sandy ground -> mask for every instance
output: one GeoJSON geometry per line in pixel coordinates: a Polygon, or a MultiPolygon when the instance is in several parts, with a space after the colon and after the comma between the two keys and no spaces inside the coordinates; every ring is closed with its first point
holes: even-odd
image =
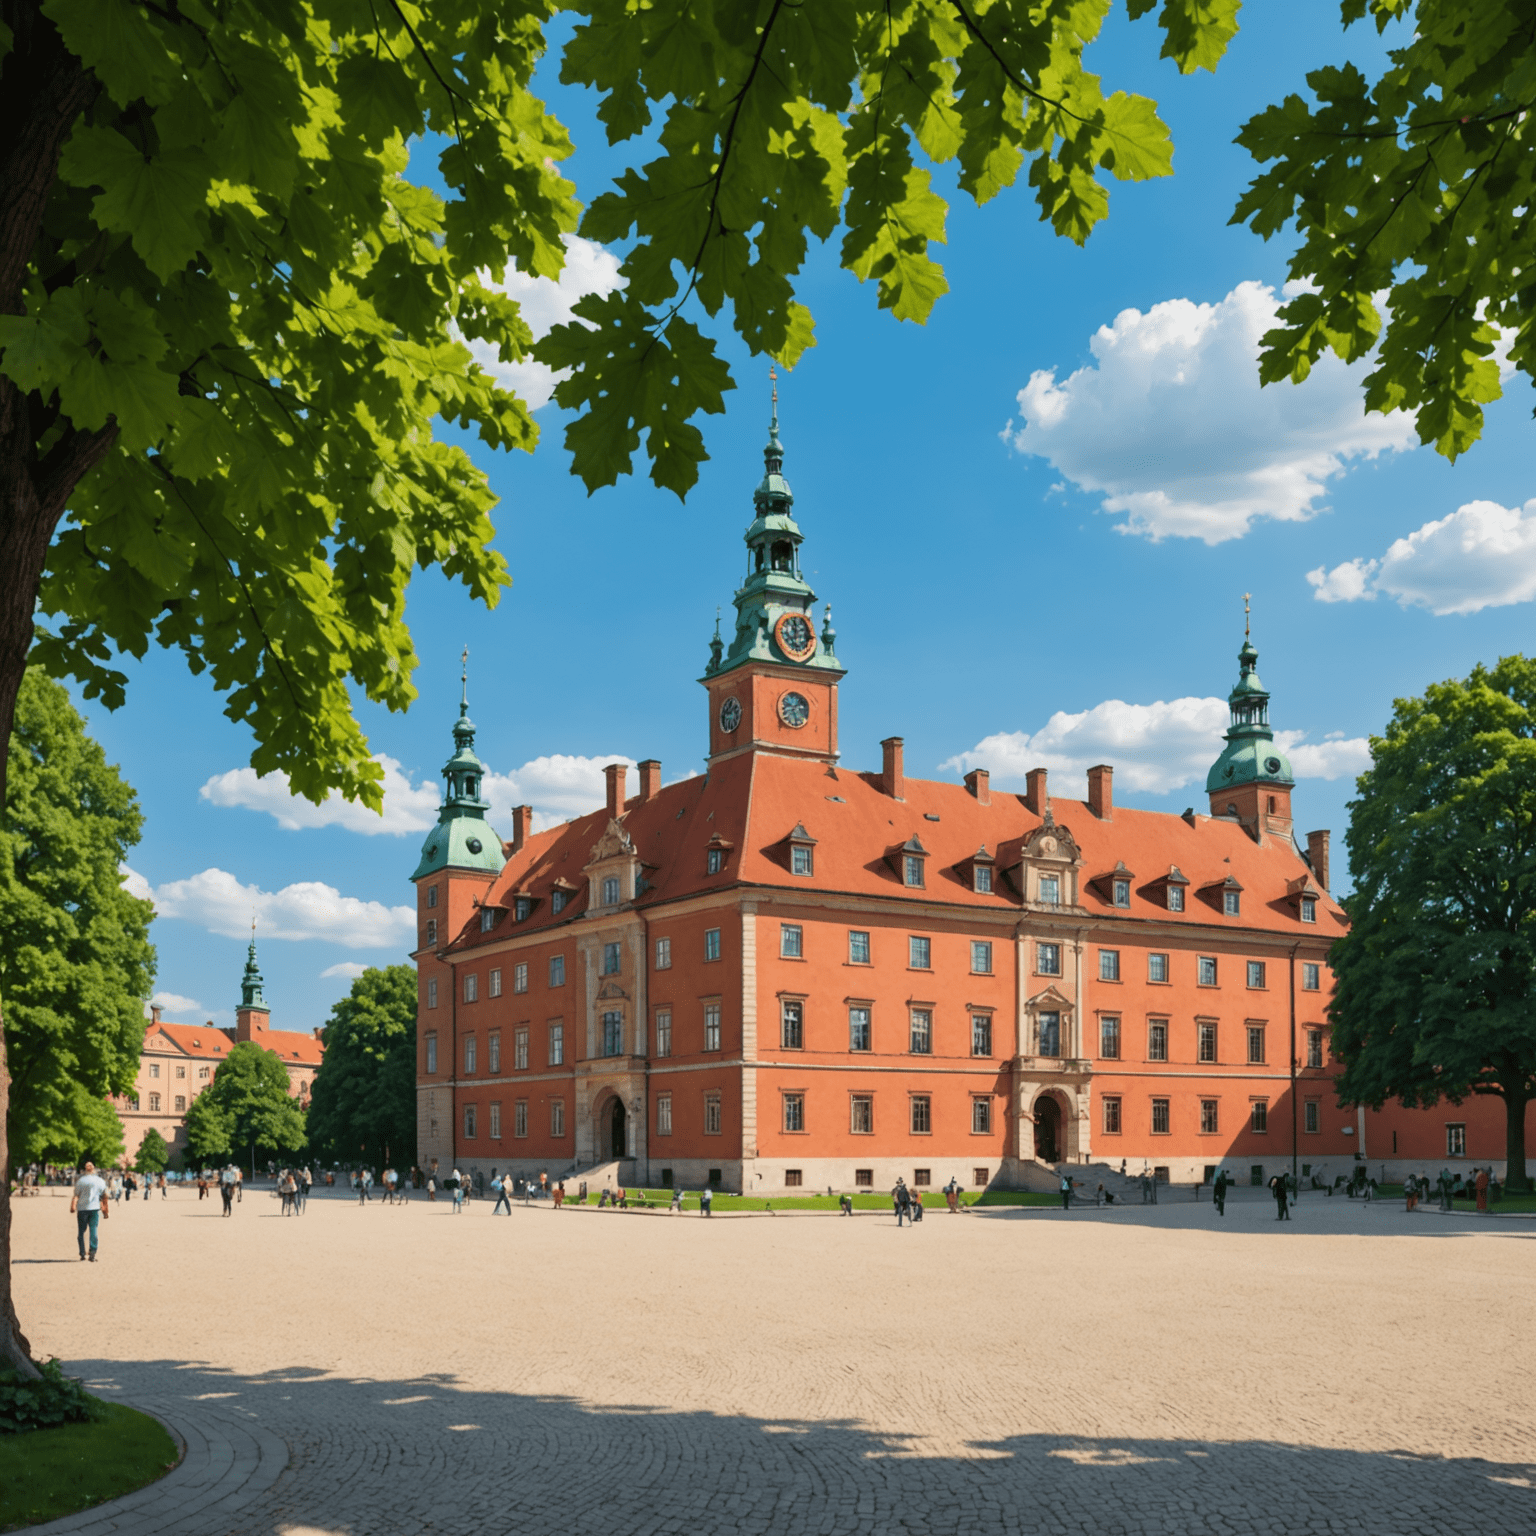
{"type": "Polygon", "coordinates": [[[1104,1211],[931,1212],[919,1227],[898,1229],[890,1217],[677,1217],[534,1207],[498,1217],[481,1201],[459,1216],[418,1196],[402,1209],[316,1197],[303,1218],[283,1218],[270,1195],[251,1191],[230,1219],[182,1191],[117,1210],[102,1230],[101,1263],[79,1264],[66,1199],[49,1195],[15,1203],[16,1303],[37,1355],[52,1353],[128,1400],[172,1393],[254,1415],[290,1444],[291,1466],[243,1531],[509,1530],[993,1530],[1444,1530],[1447,1518],[1491,1531],[1536,1529],[1535,1222],[1404,1213],[1401,1205],[1309,1197],[1285,1226],[1257,1191],[1230,1202],[1223,1221],[1206,1201],[1104,1211]]]}

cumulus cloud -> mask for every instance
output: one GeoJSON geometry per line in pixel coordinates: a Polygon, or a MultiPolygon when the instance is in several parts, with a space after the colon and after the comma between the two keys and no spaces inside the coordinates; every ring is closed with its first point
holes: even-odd
{"type": "MultiPolygon", "coordinates": [[[[1220,751],[1229,720],[1228,705],[1223,699],[1186,697],[1142,706],[1111,699],[1079,713],[1057,712],[1035,733],[1018,731],[993,734],[939,765],[964,774],[974,768],[988,768],[997,787],[1023,789],[1027,771],[1038,766],[1052,770],[1052,791],[1070,799],[1086,795],[1086,769],[1098,763],[1112,763],[1120,790],[1163,795],[1190,783],[1203,786],[1205,776],[1220,751]]],[[[1365,766],[1366,741],[1332,738],[1318,744],[1305,744],[1303,731],[1276,732],[1276,739],[1290,756],[1297,776],[1332,778],[1365,766]]]]}
{"type": "Polygon", "coordinates": [[[349,961],[338,963],[327,968],[320,973],[321,979],[339,979],[354,980],[369,968],[365,963],[349,961]]]}
{"type": "MultiPolygon", "coordinates": [[[[620,259],[602,246],[573,235],[565,235],[566,261],[558,280],[531,276],[509,266],[499,289],[520,304],[523,318],[538,340],[555,326],[572,320],[574,304],[589,293],[606,295],[624,284],[619,275],[620,259]]],[[[534,410],[549,402],[560,375],[530,358],[511,363],[502,362],[495,347],[485,341],[463,339],[476,361],[505,388],[517,393],[534,410]]]]}
{"type": "Polygon", "coordinates": [[[1127,308],[1089,342],[1095,361],[1059,381],[1054,370],[1035,371],[1017,397],[1021,423],[1010,422],[1002,437],[1018,452],[1042,457],[1082,490],[1102,494],[1101,511],[1124,515],[1120,530],[1153,538],[1194,537],[1212,545],[1244,535],[1255,518],[1298,521],[1312,517],[1329,481],[1344,472],[1350,460],[1405,449],[1417,440],[1411,417],[1365,413],[1362,403],[1362,368],[1347,366],[1331,355],[1317,363],[1303,387],[1282,383],[1260,389],[1257,368],[1260,339],[1274,324],[1279,301],[1271,287],[1245,281],[1215,305],[1172,299],[1143,312],[1127,308]]]}
{"type": "Polygon", "coordinates": [[[1536,501],[1514,509],[1486,500],[1471,501],[1446,518],[1428,522],[1405,538],[1397,539],[1379,560],[1356,559],[1328,571],[1323,566],[1306,574],[1320,601],[1349,601],[1372,598],[1378,590],[1394,598],[1403,606],[1422,606],[1437,615],[1474,613],[1488,607],[1504,606],[1536,599],[1536,501]]]}
{"type": "Polygon", "coordinates": [[[129,894],[139,899],[152,899],[153,892],[149,882],[143,875],[133,869],[125,863],[119,863],[120,882],[129,894]]]}
{"type": "Polygon", "coordinates": [[[240,882],[233,874],[214,867],[186,879],[167,882],[147,891],[161,917],[186,919],[224,937],[243,938],[249,933],[253,913],[262,939],[321,940],[351,947],[409,949],[415,942],[415,911],[409,906],[388,907],[379,902],[344,896],[335,888],[320,882],[296,882],[272,893],[240,882]]]}
{"type": "MultiPolygon", "coordinates": [[[[150,1000],[151,1005],[160,1007],[170,1014],[194,1015],[201,1019],[206,1019],[212,1016],[212,1010],[206,1010],[198,1001],[167,991],[157,991],[150,1000]]],[[[176,1022],[174,1016],[169,1022],[176,1022]]]]}

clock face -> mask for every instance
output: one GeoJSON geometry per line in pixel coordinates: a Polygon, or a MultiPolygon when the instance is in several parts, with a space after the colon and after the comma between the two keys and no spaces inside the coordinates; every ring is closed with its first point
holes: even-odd
{"type": "Polygon", "coordinates": [[[1281,763],[1279,759],[1275,757],[1268,757],[1265,762],[1265,768],[1267,772],[1273,775],[1279,773],[1281,769],[1281,763]]]}
{"type": "Polygon", "coordinates": [[[730,697],[722,704],[719,714],[719,722],[721,731],[726,734],[733,733],[739,727],[742,716],[742,710],[738,698],[730,697]]]}
{"type": "Polygon", "coordinates": [[[779,716],[784,724],[795,729],[801,728],[807,723],[809,716],[809,706],[807,700],[799,693],[791,692],[783,695],[779,703],[779,716]]]}
{"type": "Polygon", "coordinates": [[[793,660],[806,660],[813,654],[815,647],[815,636],[810,624],[804,615],[796,613],[782,615],[776,626],[776,633],[780,648],[793,660]]]}

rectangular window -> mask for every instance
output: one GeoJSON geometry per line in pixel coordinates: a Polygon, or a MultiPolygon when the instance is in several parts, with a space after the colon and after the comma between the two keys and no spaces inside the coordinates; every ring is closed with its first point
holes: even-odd
{"type": "Polygon", "coordinates": [[[489,932],[494,925],[496,916],[495,909],[488,907],[481,907],[479,926],[481,932],[489,932]]]}
{"type": "Polygon", "coordinates": [[[780,952],[782,958],[803,958],[803,928],[799,925],[781,924],[781,943],[780,952]]]}
{"type": "Polygon", "coordinates": [[[602,1013],[602,1054],[606,1057],[623,1055],[623,1020],[622,1011],[610,1010],[602,1013]]]}
{"type": "Polygon", "coordinates": [[[873,1134],[873,1096],[855,1094],[850,1099],[851,1110],[850,1131],[855,1134],[873,1134]]]}
{"type": "Polygon", "coordinates": [[[502,997],[502,970],[498,968],[492,968],[489,973],[488,996],[494,998],[502,997]]]}
{"type": "Polygon", "coordinates": [[[1121,1036],[1120,1019],[1106,1017],[1100,1019],[1100,1057],[1113,1060],[1121,1057],[1121,1036]]]}
{"type": "Polygon", "coordinates": [[[1113,883],[1112,900],[1115,907],[1128,908],[1130,904],[1131,885],[1129,879],[1115,879],[1113,883]]]}
{"type": "Polygon", "coordinates": [[[471,973],[464,976],[463,991],[463,998],[466,1003],[474,1003],[478,997],[478,974],[471,973]]]}
{"type": "Polygon", "coordinates": [[[855,1169],[855,1183],[857,1188],[873,1188],[873,1169],[855,1169]]]}
{"type": "Polygon", "coordinates": [[[434,884],[427,888],[426,904],[428,908],[435,908],[438,903],[438,887],[434,884]]]}
{"type": "Polygon", "coordinates": [[[620,879],[615,876],[603,877],[601,884],[601,904],[605,906],[617,905],[620,899],[620,879]]]}
{"type": "Polygon", "coordinates": [[[931,1170],[927,1168],[918,1168],[913,1170],[913,1186],[931,1186],[931,1170]]]}
{"type": "Polygon", "coordinates": [[[914,855],[906,855],[903,860],[904,878],[904,884],[909,887],[922,887],[924,883],[924,858],[914,855]]]}
{"type": "Polygon", "coordinates": [[[928,937],[909,936],[909,968],[926,970],[931,968],[931,941],[928,937]]]}
{"type": "Polygon", "coordinates": [[[973,866],[973,889],[979,893],[991,893],[993,889],[993,870],[990,865],[978,864],[973,866]]]}
{"type": "Polygon", "coordinates": [[[721,1135],[721,1097],[719,1093],[707,1093],[705,1097],[704,1110],[704,1134],[721,1135]]]}
{"type": "Polygon", "coordinates": [[[721,1006],[718,1002],[705,1005],[704,1040],[704,1049],[707,1053],[721,1050],[721,1006]]]}
{"type": "Polygon", "coordinates": [[[437,943],[437,919],[428,919],[426,923],[426,932],[425,943],[427,947],[435,947],[437,943]]]}
{"type": "Polygon", "coordinates": [[[870,964],[870,934],[866,931],[849,930],[849,963],[861,965],[870,964]]]}
{"type": "Polygon", "coordinates": [[[1056,1011],[1046,1011],[1039,1014],[1038,1023],[1038,1055],[1060,1058],[1061,1052],[1061,1036],[1060,1013],[1056,1011]]]}
{"type": "Polygon", "coordinates": [[[672,1016],[670,1010],[659,1010],[655,1017],[655,1053],[659,1058],[672,1055],[672,1016]]]}
{"type": "Polygon", "coordinates": [[[972,1035],[971,1048],[973,1057],[988,1057],[992,1056],[992,1016],[984,1014],[973,1014],[971,1020],[972,1035]]]}
{"type": "Polygon", "coordinates": [[[660,970],[670,969],[672,962],[670,937],[662,937],[655,940],[655,969],[660,970]]]}
{"type": "Polygon", "coordinates": [[[1215,957],[1201,956],[1198,959],[1198,985],[1214,987],[1218,984],[1217,961],[1215,957]]]}
{"type": "Polygon", "coordinates": [[[1151,1106],[1152,1133],[1161,1135],[1170,1134],[1170,1101],[1166,1098],[1152,1098],[1151,1106]]]}
{"type": "MultiPolygon", "coordinates": [[[[1446,1123],[1446,1156],[1456,1158],[1466,1157],[1465,1123],[1446,1123]]],[[[152,1095],[152,1101],[156,1097],[152,1095]]],[[[152,1108],[156,1106],[152,1103],[152,1108]]]]}
{"type": "Polygon", "coordinates": [[[805,1131],[804,1096],[798,1093],[785,1093],[783,1097],[783,1128],[786,1133],[798,1133],[805,1131]]]}
{"type": "Polygon", "coordinates": [[[1320,1106],[1317,1100],[1309,1100],[1304,1103],[1304,1113],[1303,1128],[1306,1133],[1315,1134],[1320,1131],[1320,1106]]]}
{"type": "Polygon", "coordinates": [[[803,1183],[803,1170],[793,1169],[786,1169],[784,1175],[785,1187],[801,1187],[803,1183]]]}
{"type": "Polygon", "coordinates": [[[910,1101],[910,1110],[911,1130],[912,1134],[931,1134],[931,1098],[927,1095],[912,1095],[910,1101]]]}
{"type": "Polygon", "coordinates": [[[550,1106],[550,1128],[551,1136],[558,1138],[563,1137],[565,1133],[565,1107],[563,1099],[553,1099],[550,1106]]]}
{"type": "Polygon", "coordinates": [[[1185,893],[1183,885],[1171,884],[1167,887],[1167,909],[1174,912],[1181,912],[1185,910],[1185,893]]]}
{"type": "Polygon", "coordinates": [[[158,1112],[160,1109],[160,1101],[161,1097],[158,1092],[153,1092],[149,1094],[149,1108],[151,1112],[158,1112]]]}
{"type": "Polygon", "coordinates": [[[548,1045],[549,1065],[563,1065],[563,1022],[553,1022],[549,1026],[548,1045]]]}
{"type": "Polygon", "coordinates": [[[513,966],[513,993],[518,994],[525,994],[528,990],[528,976],[529,968],[527,962],[519,962],[513,966]]]}
{"type": "Polygon", "coordinates": [[[1102,1101],[1102,1129],[1105,1134],[1120,1134],[1122,1130],[1122,1099],[1117,1096],[1107,1096],[1102,1101]]]}
{"type": "Polygon", "coordinates": [[[497,1074],[500,1070],[500,1031],[492,1031],[488,1037],[488,1073],[497,1074]]]}
{"type": "Polygon", "coordinates": [[[1053,905],[1060,905],[1060,881],[1058,876],[1052,875],[1048,876],[1042,875],[1038,882],[1039,900],[1042,904],[1053,905]]]}
{"type": "Polygon", "coordinates": [[[1251,989],[1263,989],[1266,985],[1266,962],[1252,961],[1247,961],[1247,986],[1251,989]]]}
{"type": "Polygon", "coordinates": [[[706,961],[719,961],[721,952],[720,939],[720,930],[715,928],[705,930],[705,953],[704,957],[706,961]]]}
{"type": "Polygon", "coordinates": [[[177,1113],[186,1111],[186,1098],[182,1095],[176,1095],[174,1102],[174,1108],[177,1113]]]}
{"type": "Polygon", "coordinates": [[[1301,921],[1311,924],[1316,923],[1316,899],[1311,897],[1302,897],[1300,904],[1300,915],[1301,921]]]}
{"type": "Polygon", "coordinates": [[[177,1079],[185,1079],[186,1075],[186,1069],[184,1065],[177,1065],[174,1070],[174,1074],[177,1079]]]}
{"type": "Polygon", "coordinates": [[[549,973],[549,980],[548,985],[552,988],[564,986],[566,979],[566,966],[564,954],[550,956],[548,965],[549,973]]]}
{"type": "Polygon", "coordinates": [[[1262,1064],[1265,1060],[1265,1029],[1261,1026],[1247,1026],[1247,1057],[1249,1064],[1262,1064]]]}
{"type": "Polygon", "coordinates": [[[501,1101],[493,1101],[489,1107],[489,1135],[491,1139],[501,1139],[502,1135],[501,1114],[501,1101]]]}
{"type": "Polygon", "coordinates": [[[434,1074],[438,1071],[437,1060],[437,1036],[435,1032],[428,1032],[426,1039],[426,1070],[428,1074],[434,1074]]]}
{"type": "Polygon", "coordinates": [[[971,969],[973,974],[991,974],[993,969],[992,943],[988,941],[971,941],[971,969]]]}
{"type": "Polygon", "coordinates": [[[1201,1099],[1200,1104],[1200,1119],[1201,1132],[1207,1134],[1216,1134],[1219,1130],[1219,1102],[1214,1099],[1201,1099]]]}
{"type": "Polygon", "coordinates": [[[849,1051],[871,1051],[871,1009],[863,1006],[849,1006],[849,1051]]]}
{"type": "Polygon", "coordinates": [[[467,1074],[475,1074],[477,1062],[476,1036],[471,1035],[466,1037],[463,1043],[463,1071],[467,1074]]]}
{"type": "Polygon", "coordinates": [[[1310,1028],[1306,1031],[1307,1045],[1306,1066],[1310,1068],[1321,1068],[1323,1064],[1323,1050],[1322,1046],[1323,1034],[1322,1029],[1310,1028]]]}
{"type": "Polygon", "coordinates": [[[465,1139],[474,1139],[477,1134],[477,1105],[465,1105],[463,1112],[463,1134],[465,1139]]]}
{"type": "Polygon", "coordinates": [[[656,1126],[657,1134],[661,1136],[670,1136],[673,1130],[672,1121],[672,1098],[670,1094],[663,1094],[657,1098],[657,1119],[656,1126]]]}
{"type": "Polygon", "coordinates": [[[910,1052],[916,1054],[932,1054],[932,1016],[930,1010],[914,1009],[910,1011],[910,1052]]]}
{"type": "Polygon", "coordinates": [[[529,1038],[530,1033],[528,1027],[522,1027],[515,1030],[514,1035],[514,1070],[528,1070],[530,1063],[529,1038]]]}
{"type": "Polygon", "coordinates": [[[1169,979],[1169,956],[1165,953],[1148,953],[1148,981],[1154,983],[1167,983],[1169,979]]]}
{"type": "Polygon", "coordinates": [[[517,1100],[514,1105],[514,1136],[520,1138],[526,1138],[528,1134],[528,1102],[524,1100],[517,1100]]]}
{"type": "Polygon", "coordinates": [[[799,876],[810,876],[814,874],[813,861],[813,848],[803,845],[795,845],[792,850],[792,858],[791,869],[793,874],[799,876]]]}
{"type": "Polygon", "coordinates": [[[199,1080],[208,1080],[210,1077],[210,1069],[205,1066],[199,1068],[198,1075],[199,1080]]]}
{"type": "Polygon", "coordinates": [[[601,974],[605,976],[620,974],[622,962],[621,953],[622,947],[620,942],[611,942],[603,944],[602,950],[601,974]]]}
{"type": "Polygon", "coordinates": [[[427,985],[427,1008],[435,1009],[438,1005],[438,983],[437,978],[429,978],[427,985]]]}
{"type": "Polygon", "coordinates": [[[1202,1063],[1215,1063],[1217,1059],[1217,1025],[1208,1023],[1200,1023],[1198,1027],[1198,1061],[1202,1063]]]}
{"type": "Polygon", "coordinates": [[[1104,981],[1120,981],[1120,952],[1116,950],[1101,949],[1099,953],[1099,980],[1104,981]]]}
{"type": "Polygon", "coordinates": [[[784,1001],[781,1010],[781,1044],[784,1049],[803,1049],[803,1004],[798,1001],[784,1001]]]}
{"type": "Polygon", "coordinates": [[[725,865],[725,849],[712,848],[707,850],[707,874],[712,875],[722,872],[725,865]]]}
{"type": "Polygon", "coordinates": [[[1303,990],[1312,991],[1320,991],[1320,964],[1308,962],[1303,964],[1303,979],[1302,984],[1303,990]]]}
{"type": "Polygon", "coordinates": [[[551,902],[552,913],[559,915],[567,903],[569,892],[558,888],[552,891],[551,902]]]}
{"type": "Polygon", "coordinates": [[[1051,943],[1038,943],[1037,948],[1037,974],[1048,976],[1061,976],[1061,948],[1059,944],[1051,943]]]}
{"type": "Polygon", "coordinates": [[[972,1097],[972,1134],[991,1134],[991,1099],[982,1097],[972,1097]]]}

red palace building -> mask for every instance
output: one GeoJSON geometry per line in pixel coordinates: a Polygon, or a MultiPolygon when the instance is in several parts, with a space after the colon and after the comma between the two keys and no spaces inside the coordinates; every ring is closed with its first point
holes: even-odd
{"type": "Polygon", "coordinates": [[[1209,813],[1176,815],[1114,806],[1110,765],[1090,769],[1086,801],[1053,799],[1039,768],[1022,794],[992,792],[985,770],[952,784],[906,777],[901,738],[885,740],[878,772],[840,765],[837,658],[829,608],[818,635],[774,418],[729,645],[716,633],[703,679],[709,714],[708,772],[664,787],[659,761],[641,761],[634,794],[624,765],[609,766],[605,808],[536,834],[529,806],[516,807],[509,843],[490,828],[466,697],[454,726],[444,805],[417,864],[419,1161],[568,1177],[592,1169],[623,1184],[713,1186],[746,1192],[939,1184],[1053,1187],[1055,1164],[1095,1164],[1198,1182],[1223,1164],[1244,1183],[1283,1169],[1346,1173],[1361,1153],[1435,1161],[1459,1153],[1503,1158],[1501,1105],[1367,1116],[1338,1106],[1328,1045],[1329,948],[1347,921],[1328,889],[1329,833],[1310,832],[1304,854],[1293,837],[1291,764],[1275,742],[1252,644],[1243,643],[1225,747],[1208,777],[1209,813]],[[1468,1143],[1467,1120],[1486,1121],[1486,1148],[1468,1143]]]}

